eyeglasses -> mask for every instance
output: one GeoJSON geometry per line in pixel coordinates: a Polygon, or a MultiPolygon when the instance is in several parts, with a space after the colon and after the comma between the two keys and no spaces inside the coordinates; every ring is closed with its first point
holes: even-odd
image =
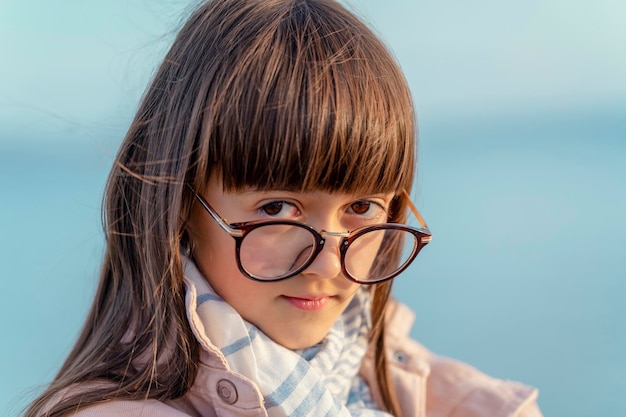
{"type": "Polygon", "coordinates": [[[405,191],[402,195],[420,224],[421,228],[395,223],[389,223],[369,225],[346,232],[337,232],[319,231],[309,225],[300,222],[288,220],[267,220],[235,223],[230,224],[218,214],[204,198],[192,189],[198,201],[223,230],[236,241],[236,258],[239,269],[247,277],[255,281],[272,282],[287,279],[301,273],[312,263],[322,250],[328,237],[341,237],[339,248],[342,272],[346,278],[361,284],[374,284],[394,278],[409,266],[423,247],[431,241],[431,232],[405,191]]]}

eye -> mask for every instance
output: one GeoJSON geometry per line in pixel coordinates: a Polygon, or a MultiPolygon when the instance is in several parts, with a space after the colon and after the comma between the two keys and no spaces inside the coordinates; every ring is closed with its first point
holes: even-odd
{"type": "Polygon", "coordinates": [[[289,202],[280,200],[275,200],[264,204],[259,208],[259,212],[263,215],[276,218],[276,217],[283,218],[293,218],[297,217],[300,213],[298,208],[293,204],[289,202]]]}
{"type": "Polygon", "coordinates": [[[353,201],[348,207],[347,213],[349,216],[348,218],[352,228],[355,228],[371,224],[385,223],[389,217],[389,213],[387,210],[385,202],[376,200],[361,200],[353,201]]]}
{"type": "Polygon", "coordinates": [[[371,203],[366,201],[359,201],[351,204],[350,208],[355,214],[359,214],[362,215],[367,213],[370,209],[371,203]]]}
{"type": "Polygon", "coordinates": [[[283,207],[283,202],[279,201],[275,201],[264,205],[260,209],[266,214],[271,216],[275,216],[279,214],[281,211],[283,207]]]}
{"type": "Polygon", "coordinates": [[[368,223],[378,223],[387,221],[388,215],[388,211],[382,202],[363,200],[353,201],[349,206],[349,213],[358,217],[358,221],[362,221],[368,223]]]}

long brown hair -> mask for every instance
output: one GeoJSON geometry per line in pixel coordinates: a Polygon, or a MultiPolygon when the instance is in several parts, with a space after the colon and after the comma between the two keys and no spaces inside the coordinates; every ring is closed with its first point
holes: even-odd
{"type": "MultiPolygon", "coordinates": [[[[214,0],[203,4],[189,17],[153,78],[120,149],[108,179],[103,208],[106,239],[106,249],[99,287],[82,333],[54,381],[25,414],[61,416],[82,407],[112,399],[174,399],[186,394],[195,380],[199,350],[186,318],[180,249],[190,246],[185,228],[194,199],[185,183],[204,190],[211,174],[220,174],[227,189],[234,190],[246,187],[357,192],[397,192],[411,189],[415,159],[414,114],[407,83],[390,53],[368,27],[333,0],[214,0]],[[77,383],[81,388],[58,398],[77,383]]],[[[392,414],[400,414],[388,376],[384,348],[384,313],[392,282],[373,286],[373,328],[370,342],[376,347],[376,362],[384,405],[392,414]]],[[[390,221],[404,222],[406,210],[404,200],[394,199],[390,221]]]]}

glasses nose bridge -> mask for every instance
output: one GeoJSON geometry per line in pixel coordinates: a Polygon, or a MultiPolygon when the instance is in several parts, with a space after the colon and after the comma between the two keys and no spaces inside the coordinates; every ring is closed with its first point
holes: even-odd
{"type": "Polygon", "coordinates": [[[319,249],[320,253],[329,237],[330,238],[337,238],[337,246],[340,250],[338,251],[341,252],[342,241],[344,242],[348,239],[350,235],[350,231],[342,232],[335,232],[323,230],[318,231],[318,232],[322,239],[319,243],[320,248],[319,249]]]}
{"type": "Polygon", "coordinates": [[[334,232],[323,230],[322,230],[318,233],[325,239],[328,237],[341,237],[346,238],[350,236],[350,232],[334,232]]]}

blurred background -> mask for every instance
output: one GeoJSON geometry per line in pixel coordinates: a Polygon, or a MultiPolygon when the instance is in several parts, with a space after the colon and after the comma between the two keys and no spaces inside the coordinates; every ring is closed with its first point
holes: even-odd
{"type": "MultiPolygon", "coordinates": [[[[395,281],[395,295],[417,312],[413,336],[435,352],[460,359],[500,378],[519,380],[540,389],[540,404],[546,416],[626,416],[626,176],[626,3],[621,0],[530,0],[523,2],[484,0],[401,1],[349,0],[348,4],[381,35],[396,55],[411,85],[420,123],[419,171],[413,196],[435,236],[409,271],[395,281]]],[[[149,78],[190,6],[186,0],[43,1],[0,0],[0,256],[2,288],[0,295],[0,416],[14,416],[55,375],[80,329],[95,289],[103,247],[100,214],[101,194],[112,160],[149,78]]]]}

